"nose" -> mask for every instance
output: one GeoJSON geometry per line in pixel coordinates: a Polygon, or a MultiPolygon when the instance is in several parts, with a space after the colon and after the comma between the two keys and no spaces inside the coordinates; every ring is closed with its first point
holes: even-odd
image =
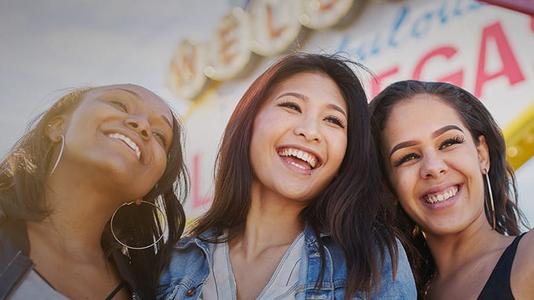
{"type": "Polygon", "coordinates": [[[139,133],[142,138],[146,140],[150,137],[150,126],[148,120],[146,120],[146,118],[139,116],[131,116],[127,118],[125,122],[128,127],[139,133]]]}
{"type": "Polygon", "coordinates": [[[303,137],[306,141],[311,142],[319,142],[323,139],[321,139],[321,134],[319,130],[318,125],[316,121],[310,118],[306,119],[303,119],[294,129],[294,133],[298,136],[299,136],[303,137]]]}
{"type": "Polygon", "coordinates": [[[427,179],[434,178],[438,178],[443,175],[447,173],[448,167],[445,161],[438,154],[432,153],[427,153],[423,158],[422,162],[422,166],[420,171],[421,173],[421,177],[427,179]]]}

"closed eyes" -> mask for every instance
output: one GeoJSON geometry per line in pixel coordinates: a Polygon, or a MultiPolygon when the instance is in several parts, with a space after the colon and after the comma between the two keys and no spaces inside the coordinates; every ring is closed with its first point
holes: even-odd
{"type": "MultiPolygon", "coordinates": [[[[168,143],[165,135],[162,133],[154,131],[153,133],[152,133],[156,140],[164,147],[166,147],[168,143]]],[[[118,109],[123,112],[128,113],[128,109],[127,105],[119,101],[115,100],[113,100],[109,101],[110,104],[118,109]]]]}
{"type": "Polygon", "coordinates": [[[115,100],[112,100],[108,102],[110,103],[115,107],[124,112],[128,112],[128,107],[123,103],[119,101],[115,100]]]}
{"type": "Polygon", "coordinates": [[[167,140],[164,134],[157,132],[153,132],[153,134],[160,144],[165,147],[167,146],[167,140]]]}

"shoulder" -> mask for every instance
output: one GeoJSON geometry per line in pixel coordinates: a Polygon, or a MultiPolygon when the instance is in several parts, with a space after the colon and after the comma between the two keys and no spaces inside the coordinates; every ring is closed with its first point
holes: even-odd
{"type": "Polygon", "coordinates": [[[26,231],[25,223],[21,221],[15,221],[2,218],[0,221],[0,299],[12,290],[11,289],[17,285],[26,273],[32,267],[32,262],[27,255],[29,251],[29,244],[26,231]]]}
{"type": "Polygon", "coordinates": [[[0,266],[5,266],[16,254],[20,252],[26,255],[29,251],[29,243],[27,235],[25,223],[22,221],[11,220],[6,218],[0,218],[0,266]]]}
{"type": "Polygon", "coordinates": [[[380,283],[377,287],[371,298],[382,299],[417,299],[417,293],[414,279],[406,253],[401,243],[397,240],[396,266],[393,262],[392,258],[388,249],[384,249],[384,258],[382,268],[380,283]]]}
{"type": "Polygon", "coordinates": [[[170,261],[168,265],[165,270],[171,275],[175,274],[180,273],[184,270],[190,269],[190,266],[196,266],[204,264],[208,260],[207,256],[209,249],[209,245],[201,241],[194,237],[184,237],[178,241],[172,249],[170,261]]]}
{"type": "Polygon", "coordinates": [[[170,261],[161,274],[160,274],[158,290],[158,299],[165,298],[174,298],[176,294],[181,294],[183,290],[187,291],[203,282],[209,273],[209,258],[210,246],[206,243],[194,237],[184,237],[177,242],[172,251],[170,261]]]}
{"type": "Polygon", "coordinates": [[[512,269],[511,282],[510,282],[514,296],[518,299],[528,298],[534,294],[534,287],[532,284],[534,281],[534,255],[531,254],[534,253],[534,230],[529,230],[522,238],[518,246],[512,269]]]}
{"type": "MultiPolygon", "coordinates": [[[[383,260],[379,263],[382,267],[380,277],[380,281],[375,285],[375,289],[370,297],[373,299],[417,299],[417,293],[414,279],[406,253],[400,241],[396,240],[396,251],[390,252],[387,247],[383,249],[383,260]],[[392,254],[396,256],[396,265],[393,264],[392,254]]],[[[345,257],[343,252],[337,244],[333,242],[325,243],[331,255],[332,263],[336,270],[334,270],[334,278],[340,279],[346,277],[346,272],[345,257]]]]}

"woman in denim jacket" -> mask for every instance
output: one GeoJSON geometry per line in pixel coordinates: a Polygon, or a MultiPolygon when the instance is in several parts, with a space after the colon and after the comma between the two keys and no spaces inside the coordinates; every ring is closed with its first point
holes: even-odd
{"type": "Polygon", "coordinates": [[[188,237],[177,242],[171,262],[160,278],[159,297],[169,299],[345,299],[351,298],[394,299],[416,299],[416,292],[412,274],[403,248],[397,242],[390,226],[390,204],[381,189],[379,169],[371,138],[366,97],[360,82],[345,60],[330,56],[300,53],[287,56],[272,66],[259,77],[243,95],[227,125],[218,155],[214,201],[209,211],[195,223],[188,237]]]}

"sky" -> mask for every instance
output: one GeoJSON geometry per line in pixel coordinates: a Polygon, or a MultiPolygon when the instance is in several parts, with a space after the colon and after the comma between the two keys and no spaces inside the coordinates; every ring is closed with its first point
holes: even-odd
{"type": "Polygon", "coordinates": [[[193,0],[135,1],[116,0],[112,1],[60,0],[31,1],[27,0],[0,0],[0,55],[1,59],[0,78],[0,132],[2,136],[0,143],[0,154],[4,155],[24,130],[28,121],[43,111],[62,94],[73,88],[130,82],[142,85],[155,92],[171,103],[179,113],[184,111],[188,104],[173,97],[166,87],[166,77],[169,60],[177,44],[185,37],[194,37],[199,40],[208,39],[212,29],[230,4],[226,1],[193,0]]]}

